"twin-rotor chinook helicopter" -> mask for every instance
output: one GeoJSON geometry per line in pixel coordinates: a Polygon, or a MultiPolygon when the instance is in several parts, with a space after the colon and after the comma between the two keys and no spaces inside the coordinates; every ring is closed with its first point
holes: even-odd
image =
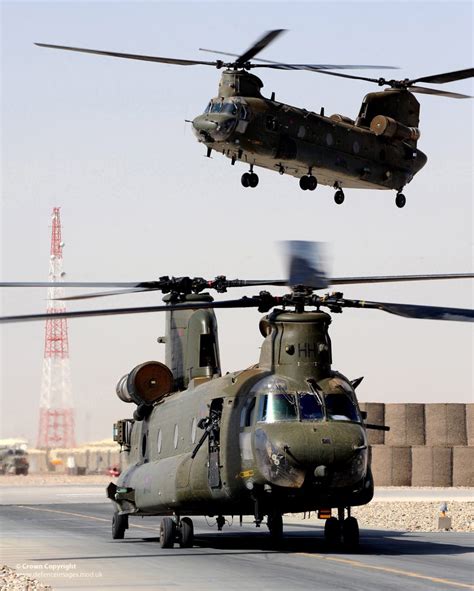
{"type": "MultiPolygon", "coordinates": [[[[410,318],[473,322],[474,310],[345,299],[341,292],[320,296],[313,293],[333,285],[473,278],[474,273],[439,275],[413,275],[328,278],[319,262],[320,256],[313,243],[292,242],[288,280],[241,280],[161,277],[158,281],[131,283],[38,282],[26,283],[0,283],[0,287],[108,287],[111,291],[63,298],[73,300],[128,293],[158,291],[165,293],[164,305],[130,308],[59,312],[56,316],[70,318],[166,311],[166,335],[158,341],[166,344],[165,364],[151,360],[138,366],[118,381],[117,394],[122,401],[136,405],[132,418],[121,419],[114,425],[114,437],[127,457],[127,466],[116,482],[108,485],[106,494],[115,506],[112,525],[113,539],[124,538],[130,516],[164,515],[160,527],[161,547],[172,547],[176,541],[183,547],[193,546],[193,523],[189,515],[215,516],[219,531],[228,516],[253,515],[258,528],[265,518],[273,540],[279,540],[283,533],[282,515],[287,512],[317,511],[325,520],[325,537],[329,546],[357,547],[359,540],[358,522],[351,514],[351,507],[370,502],[374,488],[366,430],[388,428],[367,424],[358,406],[355,390],[363,378],[351,380],[332,368],[331,340],[327,331],[332,318],[322,308],[337,314],[347,308],[375,309],[410,318]],[[221,375],[215,308],[256,308],[265,315],[259,323],[263,340],[259,362],[246,369],[221,375]],[[226,292],[230,287],[291,286],[291,292],[277,297],[264,290],[255,296],[215,302],[207,290],[226,292]]],[[[49,313],[0,318],[1,323],[50,319],[49,313]]]]}
{"type": "Polygon", "coordinates": [[[472,98],[467,95],[420,86],[415,83],[442,84],[474,76],[474,68],[410,79],[399,80],[367,77],[331,71],[349,69],[390,68],[386,66],[318,64],[289,64],[260,59],[254,57],[284,31],[279,29],[268,32],[241,55],[211,50],[203,50],[237,58],[231,62],[191,60],[132,54],[39,43],[39,46],[100,55],[185,66],[202,65],[224,69],[219,85],[217,97],[211,99],[204,112],[192,121],[193,130],[199,141],[207,147],[207,157],[214,151],[229,157],[232,164],[239,161],[249,164],[249,171],[242,175],[241,180],[243,187],[257,187],[259,179],[253,168],[261,167],[299,178],[300,189],[313,191],[320,184],[335,187],[334,201],[341,205],[345,198],[343,190],[347,188],[386,189],[397,190],[396,205],[403,208],[407,200],[402,192],[403,188],[426,163],[428,157],[416,147],[419,136],[419,104],[413,93],[429,94],[453,98],[472,98]],[[302,70],[351,79],[362,80],[389,87],[385,91],[368,93],[364,98],[358,115],[355,119],[339,114],[326,116],[323,107],[318,113],[276,101],[274,92],[269,99],[260,94],[264,83],[249,71],[255,68],[286,70],[302,70]]]}

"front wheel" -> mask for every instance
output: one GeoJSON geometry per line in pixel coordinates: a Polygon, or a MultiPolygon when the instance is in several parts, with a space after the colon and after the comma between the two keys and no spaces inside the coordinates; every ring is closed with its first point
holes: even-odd
{"type": "Polygon", "coordinates": [[[349,517],[344,520],[342,530],[343,542],[345,547],[349,549],[353,550],[357,548],[359,544],[359,529],[357,519],[353,517],[349,517]]]}
{"type": "Polygon", "coordinates": [[[283,521],[281,513],[276,512],[268,515],[267,522],[267,526],[270,532],[271,537],[275,541],[280,541],[283,535],[283,521]]]}
{"type": "Polygon", "coordinates": [[[325,540],[328,546],[331,548],[338,546],[341,540],[341,530],[340,525],[338,519],[334,517],[331,517],[326,520],[324,530],[325,540]]]}
{"type": "Polygon", "coordinates": [[[123,515],[115,512],[112,519],[112,539],[123,539],[125,534],[125,530],[128,529],[128,515],[123,515]]]}

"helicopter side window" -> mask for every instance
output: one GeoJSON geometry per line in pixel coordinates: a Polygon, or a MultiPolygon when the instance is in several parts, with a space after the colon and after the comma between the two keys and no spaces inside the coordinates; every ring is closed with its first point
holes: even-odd
{"type": "Polygon", "coordinates": [[[355,421],[360,422],[360,418],[354,402],[346,395],[341,393],[330,393],[325,396],[327,415],[329,419],[336,420],[355,421]]]}
{"type": "Polygon", "coordinates": [[[317,395],[313,393],[308,392],[304,392],[299,394],[298,398],[300,411],[300,416],[301,420],[322,420],[324,417],[323,407],[321,402],[317,395]]]}
{"type": "Polygon", "coordinates": [[[297,408],[295,395],[283,393],[275,394],[271,394],[260,396],[258,419],[259,421],[264,422],[271,423],[279,421],[297,420],[297,408]]]}

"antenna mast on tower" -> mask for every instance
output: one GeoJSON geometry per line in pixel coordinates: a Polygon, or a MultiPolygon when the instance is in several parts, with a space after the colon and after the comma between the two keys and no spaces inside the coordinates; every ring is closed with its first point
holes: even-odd
{"type": "MultiPolygon", "coordinates": [[[[47,313],[51,314],[51,318],[46,319],[45,336],[45,343],[41,391],[38,448],[67,448],[75,446],[75,430],[69,358],[68,331],[66,318],[54,318],[55,314],[65,311],[65,306],[61,299],[64,295],[64,288],[51,286],[48,290],[48,304],[47,313]]],[[[62,254],[63,244],[61,234],[60,207],[54,207],[52,215],[52,228],[49,273],[49,281],[54,282],[62,281],[64,274],[62,268],[63,259],[62,254]]]]}

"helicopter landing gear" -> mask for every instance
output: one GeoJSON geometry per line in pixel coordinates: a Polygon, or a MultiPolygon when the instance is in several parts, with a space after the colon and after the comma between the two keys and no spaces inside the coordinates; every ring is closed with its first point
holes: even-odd
{"type": "Polygon", "coordinates": [[[283,535],[283,523],[282,514],[278,512],[272,512],[267,517],[267,526],[269,530],[272,541],[278,542],[282,539],[283,535]]]}
{"type": "Polygon", "coordinates": [[[335,192],[334,199],[335,203],[339,205],[343,203],[345,199],[345,196],[343,191],[341,190],[343,189],[339,189],[335,192]]]}
{"type": "Polygon", "coordinates": [[[316,177],[311,174],[309,174],[301,177],[299,183],[301,189],[304,190],[308,190],[312,191],[316,189],[317,185],[317,181],[316,177]]]}
{"type": "Polygon", "coordinates": [[[402,208],[405,206],[406,202],[406,197],[399,191],[397,194],[395,201],[396,205],[398,208],[402,208]]]}
{"type": "Polygon", "coordinates": [[[241,182],[242,186],[246,188],[249,187],[253,188],[257,187],[257,186],[259,182],[259,178],[257,174],[252,172],[247,172],[249,173],[244,173],[241,178],[241,182]]]}
{"type": "Polygon", "coordinates": [[[128,521],[128,515],[122,515],[115,511],[113,515],[112,522],[112,539],[123,539],[125,535],[125,530],[129,528],[128,521]]]}
{"type": "Polygon", "coordinates": [[[345,549],[353,551],[357,549],[359,544],[359,529],[357,519],[350,515],[350,507],[347,508],[347,517],[344,519],[344,508],[338,508],[338,518],[332,517],[326,520],[324,533],[326,543],[329,548],[334,549],[339,546],[342,542],[345,549]]]}
{"type": "Polygon", "coordinates": [[[160,544],[161,548],[173,548],[176,536],[176,523],[172,518],[168,517],[164,517],[160,524],[160,544]]]}

